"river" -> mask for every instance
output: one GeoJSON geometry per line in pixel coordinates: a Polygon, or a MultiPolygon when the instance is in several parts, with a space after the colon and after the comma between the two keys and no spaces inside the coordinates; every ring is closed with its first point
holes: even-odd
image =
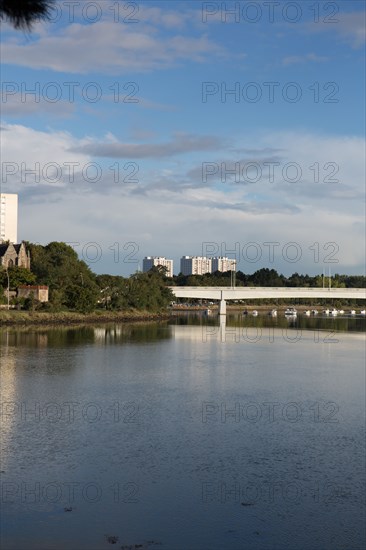
{"type": "Polygon", "coordinates": [[[169,322],[143,324],[45,328],[1,328],[1,550],[99,550],[111,548],[133,548],[171,550],[326,550],[357,550],[365,547],[365,318],[274,320],[262,316],[248,319],[232,314],[220,325],[218,316],[198,314],[178,315],[169,322]]]}

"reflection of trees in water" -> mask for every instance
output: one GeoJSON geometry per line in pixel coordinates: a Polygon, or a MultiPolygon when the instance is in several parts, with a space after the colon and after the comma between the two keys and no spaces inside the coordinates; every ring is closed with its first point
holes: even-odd
{"type": "Polygon", "coordinates": [[[0,341],[2,346],[38,348],[60,348],[78,346],[88,344],[108,343],[112,344],[125,343],[147,343],[171,338],[171,329],[167,323],[142,323],[140,324],[121,325],[113,324],[93,326],[53,327],[11,328],[7,328],[0,331],[0,341]]]}
{"type": "Polygon", "coordinates": [[[120,325],[95,327],[94,330],[95,341],[101,343],[149,343],[171,338],[172,334],[171,329],[167,323],[151,323],[147,324],[142,324],[120,325]]]}

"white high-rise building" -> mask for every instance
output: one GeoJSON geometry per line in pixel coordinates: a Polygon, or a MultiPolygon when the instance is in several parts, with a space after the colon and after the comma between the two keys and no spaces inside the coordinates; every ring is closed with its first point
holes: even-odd
{"type": "Polygon", "coordinates": [[[206,257],[192,256],[183,256],[180,261],[180,270],[183,275],[202,275],[207,273],[211,273],[211,259],[206,257]]]}
{"type": "Polygon", "coordinates": [[[217,271],[223,272],[230,271],[236,271],[236,260],[225,257],[213,257],[212,260],[212,271],[213,273],[217,271]]]}
{"type": "Polygon", "coordinates": [[[0,241],[8,241],[8,240],[12,243],[17,243],[17,236],[18,214],[18,194],[6,194],[0,193],[0,241]]]}
{"type": "Polygon", "coordinates": [[[166,268],[167,269],[166,274],[167,277],[173,277],[173,260],[162,257],[147,256],[143,260],[143,272],[148,272],[154,266],[162,266],[166,268]]]}

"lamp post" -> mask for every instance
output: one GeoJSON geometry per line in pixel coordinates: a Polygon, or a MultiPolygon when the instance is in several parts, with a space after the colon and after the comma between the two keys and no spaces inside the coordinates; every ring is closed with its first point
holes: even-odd
{"type": "Polygon", "coordinates": [[[9,299],[10,286],[10,282],[8,270],[8,267],[6,267],[7,281],[8,281],[7,290],[7,310],[11,309],[10,308],[9,299]]]}

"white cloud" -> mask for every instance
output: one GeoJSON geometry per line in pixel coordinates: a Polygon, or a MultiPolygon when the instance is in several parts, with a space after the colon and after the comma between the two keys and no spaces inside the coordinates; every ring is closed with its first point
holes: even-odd
{"type": "Polygon", "coordinates": [[[182,133],[176,133],[169,142],[159,143],[146,143],[142,144],[128,143],[122,143],[112,136],[107,140],[99,141],[88,139],[73,149],[77,152],[80,152],[99,157],[119,158],[123,159],[162,158],[190,152],[213,150],[219,149],[222,145],[222,140],[214,136],[199,136],[182,133]]]}
{"type": "Polygon", "coordinates": [[[35,97],[25,97],[24,94],[18,92],[10,95],[4,94],[3,93],[1,103],[1,115],[4,117],[18,117],[36,114],[45,114],[65,118],[71,117],[75,110],[75,106],[73,103],[61,100],[56,102],[47,101],[46,98],[34,96],[35,97]]]}
{"type": "Polygon", "coordinates": [[[47,69],[57,72],[61,72],[86,74],[90,73],[121,74],[128,72],[143,72],[168,68],[187,61],[201,63],[212,57],[225,55],[225,50],[206,36],[185,36],[181,35],[161,36],[155,27],[148,25],[125,25],[121,33],[121,26],[111,21],[102,21],[89,26],[75,23],[56,32],[52,27],[29,42],[24,43],[21,38],[13,38],[2,45],[2,62],[37,69],[47,69]]]}
{"type": "Polygon", "coordinates": [[[308,53],[310,54],[302,55],[295,55],[286,57],[282,60],[282,64],[285,66],[302,63],[311,62],[324,62],[328,60],[328,57],[323,56],[319,56],[313,53],[308,53]]]}
{"type": "MultiPolygon", "coordinates": [[[[278,262],[270,266],[288,273],[295,271],[322,272],[322,263],[314,264],[313,243],[319,243],[321,258],[328,252],[323,246],[333,241],[339,248],[338,263],[331,266],[333,271],[356,271],[362,268],[364,260],[364,208],[362,198],[365,177],[364,160],[365,140],[352,136],[331,136],[290,132],[282,132],[244,138],[238,144],[241,151],[250,150],[254,138],[258,160],[262,149],[267,153],[274,150],[282,168],[284,163],[296,162],[304,171],[301,181],[292,184],[284,180],[280,172],[273,183],[263,180],[251,185],[213,184],[198,181],[194,186],[189,175],[198,160],[187,159],[180,168],[166,162],[154,169],[143,160],[139,184],[131,185],[125,182],[113,183],[112,172],[95,184],[84,182],[79,173],[73,186],[64,180],[54,187],[43,180],[37,185],[20,184],[19,173],[3,182],[3,190],[20,192],[20,236],[25,239],[42,242],[53,240],[80,242],[79,252],[89,242],[98,242],[103,251],[103,257],[93,269],[127,274],[137,267],[121,261],[128,251],[123,251],[119,264],[113,264],[113,252],[108,248],[118,241],[121,247],[128,242],[138,243],[140,258],[149,253],[163,254],[177,258],[183,254],[199,254],[204,241],[226,243],[229,250],[237,241],[243,245],[251,241],[259,243],[280,242],[278,262]],[[301,262],[294,264],[286,263],[281,254],[282,249],[290,240],[299,243],[303,252],[301,262]],[[341,183],[328,184],[323,181],[330,171],[323,168],[327,162],[336,162],[340,169],[337,175],[341,183]],[[314,170],[308,169],[317,162],[320,169],[320,182],[313,182],[314,170]]],[[[82,165],[95,160],[94,156],[76,150],[85,140],[76,138],[68,132],[51,131],[43,132],[19,125],[4,124],[2,143],[4,161],[18,163],[24,162],[28,168],[33,168],[36,161],[44,164],[55,162],[59,164],[77,162],[82,165]]],[[[253,271],[262,265],[243,263],[238,267],[246,271],[253,271]]],[[[230,157],[228,149],[222,146],[221,158],[235,160],[232,152],[230,157]]],[[[268,260],[263,255],[263,265],[268,265],[268,260]]],[[[216,150],[216,161],[221,161],[216,150]]],[[[242,153],[239,160],[246,160],[242,153]]],[[[116,139],[110,134],[109,141],[116,139]]]]}
{"type": "Polygon", "coordinates": [[[340,12],[333,16],[331,21],[318,20],[319,22],[314,22],[306,26],[312,32],[335,32],[346,42],[355,48],[360,48],[365,44],[366,36],[366,22],[365,18],[366,16],[365,11],[344,12],[340,12]]]}
{"type": "Polygon", "coordinates": [[[3,122],[1,131],[2,176],[1,178],[2,188],[10,192],[17,192],[28,186],[35,185],[54,184],[58,186],[63,185],[63,177],[58,178],[58,166],[62,171],[63,175],[69,175],[71,169],[79,173],[90,161],[90,156],[70,151],[69,148],[79,143],[69,132],[61,131],[40,131],[21,125],[13,125],[3,122]],[[76,163],[73,167],[69,164],[76,163]]]}

